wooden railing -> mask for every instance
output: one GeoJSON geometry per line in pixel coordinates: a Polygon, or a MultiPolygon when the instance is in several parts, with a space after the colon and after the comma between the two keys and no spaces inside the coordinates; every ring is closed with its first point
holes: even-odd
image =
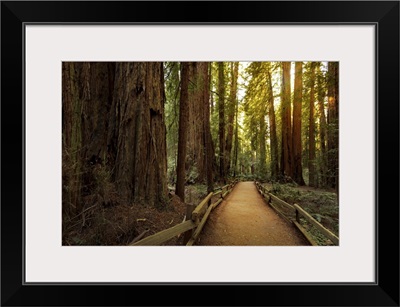
{"type": "Polygon", "coordinates": [[[310,243],[310,244],[315,246],[318,245],[308,232],[301,225],[300,221],[300,217],[302,217],[311,224],[321,233],[331,241],[335,245],[339,245],[339,239],[336,235],[326,228],[315,219],[307,212],[297,204],[292,205],[280,199],[268,191],[263,185],[256,181],[255,183],[261,195],[266,199],[268,204],[281,216],[289,222],[294,224],[304,236],[310,243]],[[293,218],[287,214],[283,213],[276,205],[280,205],[285,208],[295,216],[295,218],[293,218]]]}
{"type": "Polygon", "coordinates": [[[184,240],[184,244],[189,246],[194,244],[198,238],[212,210],[216,208],[223,200],[225,196],[229,194],[237,182],[236,180],[226,185],[211,192],[195,207],[191,205],[187,205],[187,211],[185,221],[172,227],[159,232],[140,240],[135,240],[128,245],[133,246],[155,246],[160,245],[173,238],[185,232],[184,240]],[[211,203],[212,197],[220,195],[220,198],[212,204],[211,203]]]}

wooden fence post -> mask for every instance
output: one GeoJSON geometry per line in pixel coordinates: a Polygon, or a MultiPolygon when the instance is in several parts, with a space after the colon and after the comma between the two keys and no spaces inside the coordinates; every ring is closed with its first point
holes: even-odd
{"type": "Polygon", "coordinates": [[[295,210],[296,214],[296,220],[301,226],[300,221],[300,216],[299,212],[297,208],[295,208],[296,212],[295,210]]]}
{"type": "MultiPolygon", "coordinates": [[[[191,204],[187,204],[186,209],[186,216],[185,220],[191,220],[192,218],[192,213],[195,207],[195,206],[191,204]]],[[[188,244],[187,243],[190,239],[192,235],[193,231],[193,229],[191,229],[184,233],[183,244],[184,245],[188,244]]]]}

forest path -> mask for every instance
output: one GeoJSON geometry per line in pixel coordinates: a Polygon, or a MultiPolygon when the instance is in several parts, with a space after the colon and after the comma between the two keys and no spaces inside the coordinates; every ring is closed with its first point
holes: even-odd
{"type": "Polygon", "coordinates": [[[258,191],[254,182],[239,182],[219,206],[213,210],[203,230],[198,243],[195,245],[210,246],[277,246],[310,245],[295,228],[283,219],[270,207],[266,203],[258,191]]]}

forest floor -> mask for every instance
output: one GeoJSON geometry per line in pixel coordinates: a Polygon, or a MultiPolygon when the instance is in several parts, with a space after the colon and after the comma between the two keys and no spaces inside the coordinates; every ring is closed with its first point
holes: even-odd
{"type": "MultiPolygon", "coordinates": [[[[62,245],[73,245],[89,246],[96,245],[106,246],[110,245],[125,246],[132,242],[136,237],[145,232],[144,238],[151,235],[178,224],[184,220],[186,213],[186,204],[182,202],[171,190],[169,196],[169,203],[161,208],[156,208],[148,206],[134,204],[130,205],[126,204],[120,204],[106,207],[99,205],[95,205],[83,214],[70,218],[65,218],[63,222],[63,228],[62,245]]],[[[199,204],[202,199],[207,195],[207,187],[204,185],[186,185],[186,202],[195,205],[199,204]]],[[[183,245],[183,234],[167,241],[162,245],[183,245]]]]}
{"type": "MultiPolygon", "coordinates": [[[[214,209],[202,232],[198,245],[307,245],[297,231],[266,204],[256,189],[254,182],[240,182],[218,207],[214,209]]],[[[139,235],[145,233],[144,237],[151,235],[178,224],[185,220],[186,206],[170,189],[168,204],[161,208],[155,208],[150,206],[121,204],[106,207],[99,205],[86,209],[85,213],[63,221],[63,229],[62,244],[87,246],[94,245],[128,245],[139,235]]],[[[297,186],[290,184],[270,184],[266,183],[265,186],[270,192],[289,203],[297,203],[307,211],[322,224],[337,235],[339,230],[339,211],[336,194],[332,191],[297,186]]],[[[186,185],[186,204],[198,205],[207,194],[207,186],[198,184],[186,185]]],[[[302,225],[309,231],[319,245],[333,245],[330,241],[318,233],[314,227],[302,220],[302,225]]],[[[162,245],[183,245],[183,234],[167,241],[162,245]]],[[[213,204],[218,196],[211,200],[213,204]]],[[[284,213],[286,208],[280,208],[284,213]]],[[[292,212],[287,212],[289,217],[292,212]]]]}
{"type": "Polygon", "coordinates": [[[281,217],[269,206],[258,192],[254,182],[239,182],[233,190],[213,212],[210,216],[204,228],[196,245],[213,246],[217,245],[224,246],[280,246],[309,245],[308,243],[295,227],[281,217]]]}

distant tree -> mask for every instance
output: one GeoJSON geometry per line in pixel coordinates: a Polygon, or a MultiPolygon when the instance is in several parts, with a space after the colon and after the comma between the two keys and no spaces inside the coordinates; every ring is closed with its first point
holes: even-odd
{"type": "Polygon", "coordinates": [[[303,84],[302,83],[302,62],[295,62],[295,76],[293,108],[293,128],[292,132],[293,138],[293,163],[294,161],[293,170],[293,180],[300,185],[306,185],[303,178],[302,159],[302,150],[301,129],[302,99],[303,84]]]}
{"type": "Polygon", "coordinates": [[[274,105],[274,99],[270,66],[268,66],[268,73],[267,71],[268,77],[267,81],[268,87],[268,109],[270,128],[270,132],[271,154],[271,176],[272,180],[277,180],[279,172],[279,165],[278,144],[276,128],[276,123],[274,105]]]}
{"type": "Polygon", "coordinates": [[[218,101],[219,123],[219,167],[220,171],[219,174],[221,180],[225,182],[226,178],[225,169],[225,115],[225,81],[224,66],[224,62],[218,62],[218,101]]]}
{"type": "Polygon", "coordinates": [[[166,97],[165,112],[167,136],[167,145],[168,167],[168,179],[171,184],[176,184],[176,167],[177,163],[178,141],[179,117],[179,104],[180,82],[180,62],[166,62],[164,71],[165,77],[165,87],[166,97]]]}
{"type": "Polygon", "coordinates": [[[239,129],[238,112],[239,106],[239,102],[237,99],[235,109],[235,132],[234,145],[233,164],[233,175],[235,178],[238,173],[238,168],[237,164],[238,162],[239,142],[239,129]]]}
{"type": "Polygon", "coordinates": [[[291,62],[282,62],[282,81],[281,104],[282,140],[281,155],[281,174],[284,178],[287,177],[293,178],[293,161],[292,140],[291,117],[292,119],[291,110],[291,85],[290,78],[291,62]]]}
{"type": "Polygon", "coordinates": [[[227,133],[226,137],[225,158],[225,166],[226,170],[225,173],[226,175],[230,174],[231,158],[232,147],[233,141],[234,123],[236,103],[237,99],[237,85],[239,62],[231,62],[231,75],[230,90],[227,109],[227,133]]]}
{"type": "Polygon", "coordinates": [[[324,101],[326,94],[324,82],[324,76],[321,70],[321,64],[320,61],[317,65],[317,94],[319,117],[319,129],[320,151],[320,161],[319,165],[321,181],[321,185],[325,187],[327,184],[327,153],[326,155],[327,124],[325,112],[325,108],[324,101]]]}
{"type": "Polygon", "coordinates": [[[312,62],[310,67],[311,71],[310,87],[309,114],[309,157],[308,161],[309,175],[309,186],[316,186],[315,156],[316,156],[315,151],[315,120],[314,116],[315,108],[315,88],[314,90],[315,82],[315,62],[312,62]]]}
{"type": "Polygon", "coordinates": [[[258,169],[260,179],[265,181],[267,173],[266,160],[266,134],[267,130],[265,118],[266,109],[266,105],[264,104],[260,110],[259,123],[260,130],[258,143],[259,145],[259,171],[258,169]]]}

